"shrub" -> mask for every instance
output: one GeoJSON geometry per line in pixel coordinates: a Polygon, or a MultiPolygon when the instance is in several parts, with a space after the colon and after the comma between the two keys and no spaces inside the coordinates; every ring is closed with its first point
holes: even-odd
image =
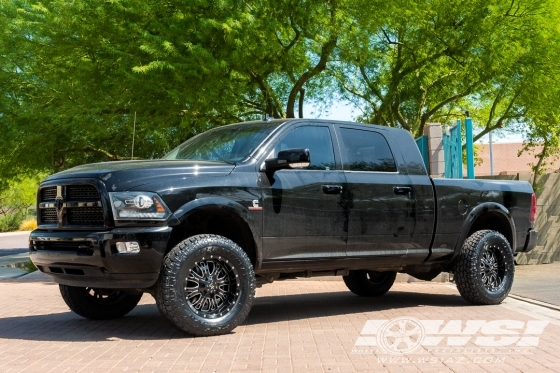
{"type": "Polygon", "coordinates": [[[35,218],[30,218],[23,220],[19,226],[19,230],[22,231],[29,231],[33,230],[37,228],[37,222],[35,218]]]}
{"type": "Polygon", "coordinates": [[[18,214],[7,214],[3,216],[0,216],[0,232],[7,232],[14,231],[18,229],[23,220],[23,218],[18,214]]]}

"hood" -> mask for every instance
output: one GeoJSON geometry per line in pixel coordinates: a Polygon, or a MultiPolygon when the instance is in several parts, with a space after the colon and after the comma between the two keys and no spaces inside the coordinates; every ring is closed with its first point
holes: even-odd
{"type": "Polygon", "coordinates": [[[236,165],[217,161],[168,160],[144,160],[142,161],[119,161],[88,164],[75,167],[55,174],[48,177],[45,181],[50,181],[77,178],[95,178],[100,179],[106,184],[108,191],[120,191],[127,190],[168,177],[180,177],[204,175],[205,176],[225,176],[230,174],[236,165]]]}

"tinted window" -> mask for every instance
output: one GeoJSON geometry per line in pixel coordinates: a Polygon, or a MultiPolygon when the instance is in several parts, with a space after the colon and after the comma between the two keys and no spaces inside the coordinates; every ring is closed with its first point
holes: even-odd
{"type": "Polygon", "coordinates": [[[334,170],[335,166],[334,155],[331,137],[328,127],[305,126],[295,128],[282,139],[275,150],[275,156],[279,155],[277,151],[296,148],[309,148],[311,160],[310,166],[306,169],[317,170],[334,170]]]}
{"type": "Polygon", "coordinates": [[[237,162],[247,158],[260,144],[280,123],[278,122],[272,122],[268,123],[243,123],[219,127],[205,132],[188,140],[166,155],[163,159],[213,160],[216,161],[237,162]]]}
{"type": "Polygon", "coordinates": [[[346,159],[344,165],[344,170],[361,171],[395,172],[396,168],[394,159],[386,139],[380,134],[376,132],[367,131],[345,128],[341,128],[340,131],[344,145],[343,149],[346,153],[346,159]]]}

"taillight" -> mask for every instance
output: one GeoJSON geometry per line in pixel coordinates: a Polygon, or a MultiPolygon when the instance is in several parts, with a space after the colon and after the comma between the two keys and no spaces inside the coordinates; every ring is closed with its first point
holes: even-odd
{"type": "Polygon", "coordinates": [[[535,222],[535,220],[537,209],[537,201],[536,196],[533,192],[531,202],[530,218],[530,222],[535,222]]]}

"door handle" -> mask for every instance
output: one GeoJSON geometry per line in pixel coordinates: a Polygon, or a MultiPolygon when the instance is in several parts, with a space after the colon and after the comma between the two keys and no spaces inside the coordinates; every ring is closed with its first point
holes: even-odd
{"type": "Polygon", "coordinates": [[[322,189],[325,194],[338,194],[342,193],[343,188],[339,185],[324,185],[323,184],[322,189]]]}
{"type": "Polygon", "coordinates": [[[395,186],[394,185],[393,190],[396,195],[408,195],[409,198],[412,198],[412,189],[411,187],[401,186],[395,186]]]}

